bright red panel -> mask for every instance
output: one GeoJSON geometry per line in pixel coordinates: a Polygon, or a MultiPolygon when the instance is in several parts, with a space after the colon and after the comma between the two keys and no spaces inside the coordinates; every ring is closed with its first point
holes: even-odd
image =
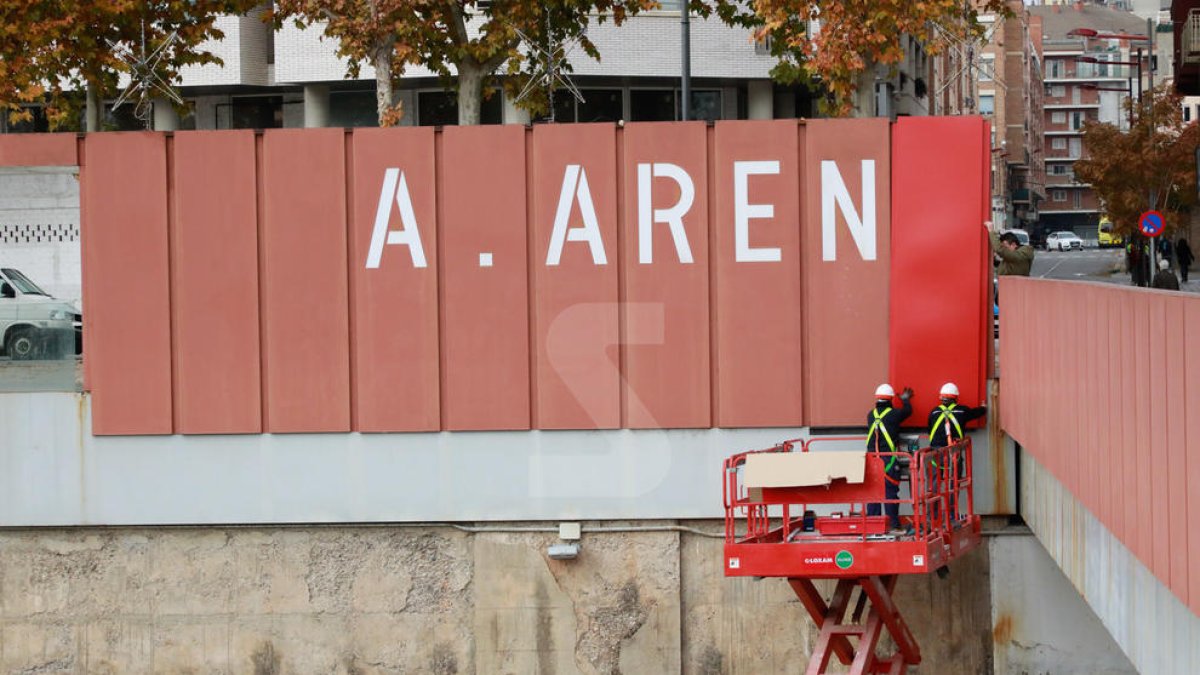
{"type": "Polygon", "coordinates": [[[533,232],[532,250],[535,364],[534,427],[545,429],[619,428],[620,424],[620,400],[618,282],[617,195],[615,127],[609,124],[579,125],[541,125],[534,127],[532,144],[533,232]]]}
{"type": "Polygon", "coordinates": [[[266,130],[262,142],[261,195],[262,202],[261,243],[262,318],[265,370],[265,425],[268,432],[340,432],[350,431],[350,394],[344,131],[340,129],[266,130]]]}
{"type": "Polygon", "coordinates": [[[354,411],[354,429],[365,432],[432,431],[440,429],[438,315],[438,273],[434,130],[430,127],[356,129],[353,134],[351,217],[350,229],[354,411]]]}
{"type": "Polygon", "coordinates": [[[887,119],[810,120],[804,127],[803,209],[801,249],[803,255],[804,321],[806,352],[804,364],[808,424],[814,426],[861,426],[876,386],[888,378],[888,295],[890,244],[890,181],[889,124],[887,119]],[[864,176],[874,176],[868,184],[864,176]]]}
{"type": "Polygon", "coordinates": [[[173,202],[171,268],[173,289],[176,425],[178,433],[261,433],[261,399],[255,138],[252,131],[178,132],[173,139],[173,202]]]}
{"type": "Polygon", "coordinates": [[[79,164],[77,147],[78,135],[71,133],[37,134],[13,134],[0,135],[0,166],[10,167],[21,166],[75,166],[79,164]]]}
{"type": "MultiPolygon", "coordinates": [[[[980,362],[986,352],[981,317],[990,309],[982,306],[981,286],[991,276],[984,250],[987,245],[979,208],[984,201],[981,154],[989,151],[981,141],[982,119],[974,117],[950,118],[903,118],[893,125],[892,137],[892,254],[890,294],[890,371],[893,384],[915,388],[914,409],[927,411],[936,404],[937,391],[946,380],[957,383],[963,405],[976,406],[986,397],[980,362]]],[[[916,414],[913,419],[923,425],[925,420],[916,414]]]]}
{"type": "Polygon", "coordinates": [[[168,240],[166,137],[150,132],[92,134],[87,137],[87,164],[82,168],[81,191],[89,210],[82,233],[85,285],[87,289],[87,349],[95,435],[169,434],[173,432],[168,240]]]}
{"type": "Polygon", "coordinates": [[[623,131],[624,215],[622,232],[624,283],[623,307],[625,358],[625,426],[632,428],[708,427],[711,423],[708,196],[706,130],[702,122],[630,124],[623,131]]]}
{"type": "Polygon", "coordinates": [[[796,121],[781,120],[772,122],[724,121],[716,123],[714,144],[715,210],[713,215],[715,256],[716,422],[721,427],[803,426],[802,345],[799,203],[799,133],[796,121]]]}
{"type": "Polygon", "coordinates": [[[443,391],[445,428],[452,430],[530,429],[530,376],[526,183],[526,129],[515,125],[498,126],[446,127],[442,133],[441,176],[450,178],[441,182],[441,220],[443,291],[443,391]]]}

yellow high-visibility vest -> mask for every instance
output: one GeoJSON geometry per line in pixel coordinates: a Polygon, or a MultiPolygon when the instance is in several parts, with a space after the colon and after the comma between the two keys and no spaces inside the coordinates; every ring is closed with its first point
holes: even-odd
{"type": "MultiPolygon", "coordinates": [[[[867,444],[870,448],[872,438],[877,431],[880,431],[891,452],[895,452],[895,444],[883,422],[887,415],[893,411],[893,408],[889,407],[882,410],[877,409],[872,410],[874,420],[869,429],[867,437],[867,444]]],[[[896,455],[891,455],[888,462],[885,467],[885,472],[891,469],[896,460],[896,455]]]]}
{"type": "MultiPolygon", "coordinates": [[[[950,406],[941,404],[937,408],[942,411],[931,428],[930,435],[931,439],[945,420],[949,419],[953,425],[954,432],[957,432],[958,438],[963,438],[963,433],[956,416],[951,413],[957,407],[957,403],[950,406]]],[[[948,437],[947,444],[954,439],[948,437]]]]}

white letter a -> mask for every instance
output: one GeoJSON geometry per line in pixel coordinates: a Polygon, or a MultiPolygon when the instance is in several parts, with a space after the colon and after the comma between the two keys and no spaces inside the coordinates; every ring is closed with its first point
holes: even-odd
{"type": "Polygon", "coordinates": [[[403,244],[408,246],[414,268],[425,268],[427,264],[420,237],[419,230],[404,174],[397,168],[388,168],[385,172],[383,185],[380,196],[366,267],[372,269],[379,267],[384,244],[403,244]],[[398,205],[403,229],[388,231],[393,198],[398,205]]]}
{"type": "Polygon", "coordinates": [[[598,222],[585,171],[580,165],[566,165],[560,197],[556,213],[546,262],[547,266],[557,266],[560,262],[563,248],[566,241],[579,241],[588,242],[594,265],[606,265],[606,256],[599,228],[598,222]],[[567,229],[572,203],[576,198],[579,203],[583,226],[567,229]]]}

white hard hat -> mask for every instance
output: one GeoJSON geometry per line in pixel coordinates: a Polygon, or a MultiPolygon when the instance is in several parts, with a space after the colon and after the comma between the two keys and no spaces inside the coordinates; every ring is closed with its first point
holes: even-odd
{"type": "Polygon", "coordinates": [[[884,383],[879,385],[875,391],[875,396],[877,399],[890,398],[894,397],[895,393],[893,388],[890,384],[884,383]]]}
{"type": "Polygon", "coordinates": [[[941,388],[939,394],[942,398],[958,398],[959,394],[959,390],[955,384],[951,382],[946,382],[941,388]]]}

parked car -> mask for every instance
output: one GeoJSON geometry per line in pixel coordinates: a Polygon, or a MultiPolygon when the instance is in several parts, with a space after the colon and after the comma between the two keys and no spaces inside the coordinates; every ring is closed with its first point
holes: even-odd
{"type": "Polygon", "coordinates": [[[1074,232],[1064,231],[1051,233],[1046,239],[1046,250],[1054,250],[1065,251],[1074,249],[1079,250],[1083,250],[1083,241],[1074,232]]]}
{"type": "Polygon", "coordinates": [[[82,352],[82,315],[73,304],[53,297],[40,288],[17,269],[0,267],[0,351],[15,361],[42,358],[61,358],[73,353],[77,355],[82,352]]]}
{"type": "Polygon", "coordinates": [[[1017,237],[1019,246],[1030,245],[1030,236],[1025,230],[1015,229],[1010,230],[1005,230],[1002,234],[1010,233],[1017,237]]]}

